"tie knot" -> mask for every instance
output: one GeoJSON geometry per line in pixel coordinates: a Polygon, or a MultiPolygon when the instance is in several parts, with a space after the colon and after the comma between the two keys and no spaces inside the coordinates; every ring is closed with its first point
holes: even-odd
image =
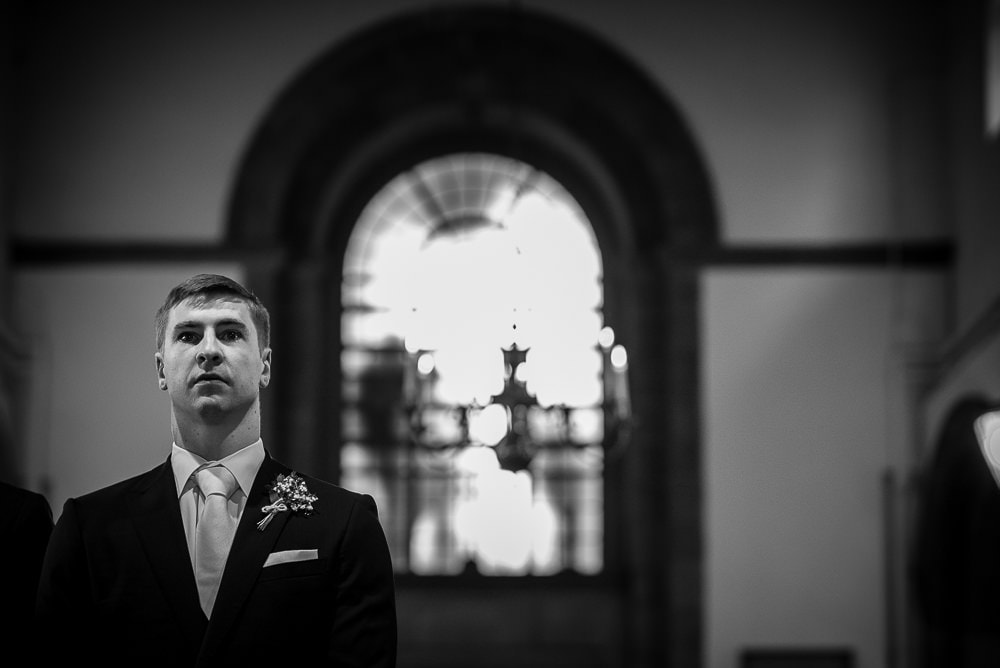
{"type": "Polygon", "coordinates": [[[202,493],[206,498],[214,494],[222,495],[227,500],[234,492],[237,484],[234,475],[223,465],[217,464],[198,470],[195,474],[197,484],[202,493]]]}

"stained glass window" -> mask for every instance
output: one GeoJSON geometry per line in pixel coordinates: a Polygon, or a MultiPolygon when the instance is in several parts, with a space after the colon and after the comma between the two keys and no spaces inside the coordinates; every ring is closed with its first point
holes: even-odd
{"type": "Polygon", "coordinates": [[[371,200],[355,226],[346,251],[342,287],[343,406],[341,464],[343,485],[376,496],[397,572],[419,574],[547,575],[567,571],[593,575],[603,569],[603,473],[607,393],[618,391],[608,373],[613,348],[611,330],[603,325],[601,259],[592,227],[573,197],[549,175],[523,162],[496,154],[452,154],[423,162],[392,179],[371,200]]]}

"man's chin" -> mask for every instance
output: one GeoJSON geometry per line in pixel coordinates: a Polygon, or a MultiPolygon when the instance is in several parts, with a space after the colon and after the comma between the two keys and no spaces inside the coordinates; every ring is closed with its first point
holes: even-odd
{"type": "Polygon", "coordinates": [[[206,398],[196,402],[194,408],[196,413],[203,421],[211,423],[220,421],[230,412],[227,408],[226,403],[212,398],[206,398]]]}
{"type": "Polygon", "coordinates": [[[230,397],[215,395],[198,397],[193,406],[195,412],[201,420],[208,424],[215,424],[242,418],[253,403],[244,406],[233,402],[230,397]]]}

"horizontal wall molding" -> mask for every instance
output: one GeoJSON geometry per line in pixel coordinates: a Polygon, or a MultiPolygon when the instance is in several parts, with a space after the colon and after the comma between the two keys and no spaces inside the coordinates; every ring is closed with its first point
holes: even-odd
{"type": "MultiPolygon", "coordinates": [[[[762,266],[809,266],[894,267],[947,269],[953,266],[955,253],[953,243],[946,241],[915,241],[888,244],[884,243],[810,245],[755,245],[725,246],[673,256],[680,263],[717,267],[762,266]]],[[[212,243],[65,241],[31,241],[12,239],[9,245],[10,263],[15,268],[54,266],[133,263],[144,264],[198,262],[279,262],[285,257],[282,249],[252,249],[212,243]]]]}
{"type": "Polygon", "coordinates": [[[895,267],[945,269],[953,267],[955,256],[954,245],[949,241],[910,241],[906,242],[849,244],[799,245],[790,244],[778,245],[766,245],[720,246],[687,260],[710,266],[822,266],[895,267]]]}
{"type": "Polygon", "coordinates": [[[13,239],[9,243],[9,261],[13,268],[55,267],[78,265],[121,264],[166,264],[211,262],[272,263],[281,262],[284,253],[277,249],[249,249],[214,243],[134,242],[96,241],[29,241],[13,239]]]}

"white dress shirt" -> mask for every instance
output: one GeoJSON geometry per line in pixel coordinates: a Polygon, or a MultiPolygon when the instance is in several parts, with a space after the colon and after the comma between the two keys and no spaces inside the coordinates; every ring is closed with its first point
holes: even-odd
{"type": "Polygon", "coordinates": [[[256,442],[216,462],[209,461],[192,452],[173,444],[172,449],[171,462],[189,554],[193,567],[195,562],[195,537],[197,521],[203,509],[203,500],[195,482],[194,473],[208,463],[217,463],[226,467],[233,475],[237,481],[239,488],[229,499],[229,509],[238,523],[242,515],[248,494],[255,477],[265,456],[262,440],[258,438],[256,442]]]}

